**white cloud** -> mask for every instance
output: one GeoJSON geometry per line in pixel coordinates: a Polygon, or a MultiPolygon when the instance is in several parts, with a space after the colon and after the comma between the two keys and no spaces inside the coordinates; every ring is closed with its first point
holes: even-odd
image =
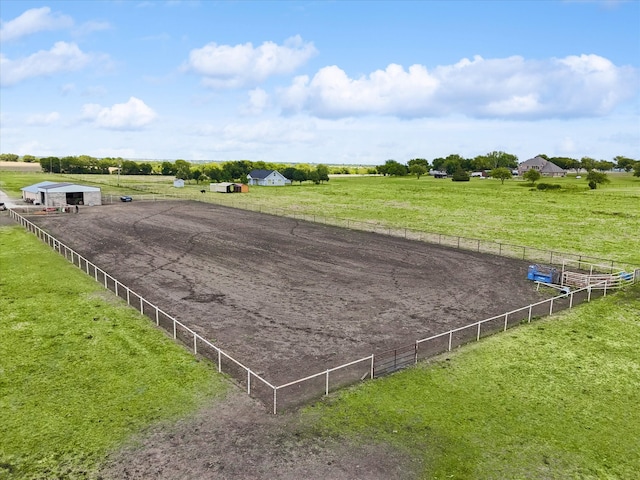
{"type": "Polygon", "coordinates": [[[213,88],[235,88],[250,85],[255,85],[274,75],[288,74],[294,71],[318,52],[312,43],[304,43],[300,36],[295,36],[285,41],[283,45],[278,45],[272,42],[265,42],[256,48],[250,43],[240,44],[233,46],[210,43],[201,48],[192,50],[189,55],[189,59],[182,68],[187,71],[192,71],[203,76],[203,84],[213,88]]]}
{"type": "Polygon", "coordinates": [[[0,28],[0,41],[9,41],[42,31],[50,31],[72,27],[74,22],[71,17],[57,13],[51,13],[50,7],[42,7],[28,10],[14,19],[7,22],[2,22],[0,28]]]}
{"type": "Polygon", "coordinates": [[[49,76],[60,72],[77,71],[87,66],[93,59],[92,55],[83,53],[75,43],[62,42],[58,42],[48,51],[42,50],[33,54],[28,57],[16,60],[11,60],[0,53],[0,85],[5,86],[10,86],[30,78],[42,76],[49,76]]]}
{"type": "Polygon", "coordinates": [[[257,115],[263,112],[269,105],[269,96],[266,91],[260,88],[256,88],[248,92],[249,98],[248,103],[244,105],[241,109],[241,113],[248,115],[257,115]]]}
{"type": "Polygon", "coordinates": [[[108,30],[112,28],[111,23],[104,21],[96,21],[92,20],[84,23],[79,26],[73,30],[73,34],[77,36],[82,36],[87,35],[94,32],[108,30]]]}
{"type": "Polygon", "coordinates": [[[26,124],[33,126],[43,126],[50,125],[56,122],[60,119],[60,114],[57,112],[46,113],[34,114],[27,117],[26,124]]]}
{"type": "Polygon", "coordinates": [[[74,83],[68,83],[59,87],[59,91],[62,96],[66,96],[70,94],[74,91],[75,91],[76,87],[74,83]]]}
{"type": "Polygon", "coordinates": [[[157,113],[141,100],[135,97],[131,97],[126,103],[115,104],[111,107],[103,107],[97,104],[87,104],[83,105],[82,120],[90,121],[103,128],[117,130],[135,130],[140,129],[154,121],[157,117],[157,113]]]}
{"type": "Polygon", "coordinates": [[[400,65],[391,64],[384,70],[378,70],[368,75],[353,79],[337,66],[323,67],[311,78],[304,76],[296,77],[289,87],[280,91],[280,103],[285,112],[306,112],[320,117],[333,118],[367,115],[386,115],[408,118],[435,117],[457,114],[481,118],[515,118],[526,119],[582,117],[599,116],[609,113],[619,105],[637,95],[639,71],[631,67],[617,67],[607,59],[596,55],[581,55],[543,61],[526,60],[519,56],[486,60],[479,56],[462,60],[453,65],[437,67],[431,71],[421,65],[412,65],[407,71],[400,65]]]}

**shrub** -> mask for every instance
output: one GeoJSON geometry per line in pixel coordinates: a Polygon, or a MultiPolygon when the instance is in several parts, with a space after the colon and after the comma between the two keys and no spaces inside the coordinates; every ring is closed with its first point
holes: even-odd
{"type": "Polygon", "coordinates": [[[452,177],[452,181],[470,181],[470,177],[468,173],[462,169],[458,169],[453,173],[452,177]]]}
{"type": "Polygon", "coordinates": [[[557,190],[562,188],[562,186],[558,184],[539,183],[536,188],[539,190],[557,190]]]}

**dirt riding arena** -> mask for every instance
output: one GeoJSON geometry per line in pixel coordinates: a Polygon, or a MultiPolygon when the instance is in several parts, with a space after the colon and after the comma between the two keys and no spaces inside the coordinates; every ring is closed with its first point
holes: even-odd
{"type": "Polygon", "coordinates": [[[526,279],[528,262],[458,250],[409,240],[191,201],[129,202],[110,206],[80,208],[80,214],[34,215],[30,219],[125,284],[277,386],[365,356],[409,344],[420,339],[518,308],[542,299],[534,284],[526,279]]]}

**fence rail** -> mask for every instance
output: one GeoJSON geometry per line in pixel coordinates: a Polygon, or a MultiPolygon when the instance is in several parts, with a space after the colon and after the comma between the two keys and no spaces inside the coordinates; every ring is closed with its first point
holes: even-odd
{"type": "MultiPolygon", "coordinates": [[[[196,354],[209,359],[217,365],[218,372],[230,375],[237,383],[246,388],[248,394],[260,399],[275,414],[280,410],[329,393],[346,385],[388,374],[434,356],[525,322],[529,324],[534,318],[550,315],[561,309],[571,308],[598,295],[606,296],[609,290],[634,283],[640,279],[640,268],[624,276],[621,281],[612,283],[605,280],[496,316],[415,341],[415,343],[346,363],[300,379],[276,386],[271,383],[184,324],[144,298],[139,294],[21,215],[14,209],[9,209],[10,217],[89,276],[122,299],[171,335],[175,341],[181,342],[196,354]]],[[[444,245],[453,242],[458,249],[468,240],[458,237],[421,233],[419,240],[437,237],[439,244],[444,245]]],[[[485,242],[501,253],[514,246],[485,242]]],[[[562,260],[574,261],[583,266],[589,265],[582,255],[562,260]]],[[[616,272],[613,261],[605,260],[606,264],[598,264],[598,269],[606,268],[616,272]]],[[[547,252],[551,261],[555,252],[547,252]]],[[[347,222],[345,226],[352,228],[354,223],[347,222]]],[[[482,251],[478,239],[477,251],[482,251]]]]}

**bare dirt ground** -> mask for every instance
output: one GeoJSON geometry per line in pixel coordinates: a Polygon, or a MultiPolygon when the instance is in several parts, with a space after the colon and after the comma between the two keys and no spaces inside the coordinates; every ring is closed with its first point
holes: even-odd
{"type": "Polygon", "coordinates": [[[339,228],[197,202],[164,201],[81,208],[80,213],[30,217],[32,221],[185,324],[276,385],[295,380],[356,359],[415,342],[420,339],[518,308],[541,299],[533,283],[526,279],[528,263],[524,261],[457,250],[399,238],[339,228]]]}
{"type": "Polygon", "coordinates": [[[244,480],[268,479],[289,480],[311,479],[344,480],[407,480],[420,477],[422,466],[419,460],[388,445],[376,445],[314,436],[297,414],[267,415],[257,402],[236,389],[230,397],[173,426],[160,426],[141,435],[128,446],[110,456],[101,472],[101,478],[108,480],[139,480],[146,479],[169,480],[179,479],[244,480]]]}
{"type": "MultiPolygon", "coordinates": [[[[360,357],[410,343],[422,338],[523,306],[541,299],[533,284],[526,280],[527,262],[451,249],[403,239],[354,231],[195,202],[143,202],[81,209],[79,214],[32,216],[31,220],[136,291],[278,385],[360,357]]],[[[367,445],[315,437],[295,411],[276,416],[267,415],[263,405],[235,389],[229,397],[172,426],[161,425],[140,435],[130,446],[110,456],[101,474],[104,479],[277,479],[323,478],[335,480],[417,478],[425,466],[389,445],[367,445]]]]}

